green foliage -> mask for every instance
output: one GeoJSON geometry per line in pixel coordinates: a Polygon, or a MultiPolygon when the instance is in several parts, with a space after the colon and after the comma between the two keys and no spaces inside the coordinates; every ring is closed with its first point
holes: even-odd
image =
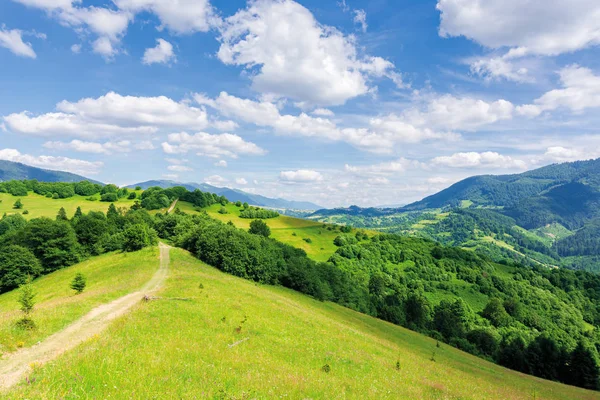
{"type": "Polygon", "coordinates": [[[137,223],[129,226],[124,230],[123,235],[124,237],[122,247],[123,251],[130,252],[140,250],[145,247],[152,245],[156,243],[156,234],[154,230],[146,225],[141,223],[137,223]]]}
{"type": "Polygon", "coordinates": [[[24,206],[21,200],[22,199],[19,199],[14,203],[13,208],[16,209],[22,209],[24,206]]]}
{"type": "Polygon", "coordinates": [[[65,207],[61,207],[58,213],[57,212],[56,220],[63,221],[68,221],[68,217],[65,209],[63,208],[65,207]]]}
{"type": "Polygon", "coordinates": [[[102,194],[100,200],[100,201],[105,202],[114,202],[118,201],[118,197],[117,193],[109,192],[108,193],[102,194]]]}
{"type": "Polygon", "coordinates": [[[268,226],[264,221],[260,220],[255,220],[250,223],[249,233],[262,236],[266,238],[270,236],[271,232],[270,228],[268,226]]]}
{"type": "Polygon", "coordinates": [[[13,245],[0,247],[0,293],[12,290],[26,283],[28,277],[34,278],[38,276],[42,273],[42,268],[39,261],[30,250],[21,246],[13,245]]]}
{"type": "Polygon", "coordinates": [[[82,293],[86,287],[87,281],[85,277],[82,273],[78,272],[73,279],[70,284],[70,288],[74,290],[78,294],[82,293]]]}
{"type": "Polygon", "coordinates": [[[31,283],[31,279],[29,277],[26,282],[21,286],[19,295],[18,300],[19,305],[20,303],[20,309],[24,314],[27,319],[34,309],[35,304],[35,300],[36,294],[31,283]]]}
{"type": "Polygon", "coordinates": [[[218,212],[221,214],[227,214],[229,213],[225,207],[221,207],[218,212]]]}
{"type": "Polygon", "coordinates": [[[129,192],[128,199],[131,200],[135,199],[137,198],[137,194],[135,192],[131,192],[130,194],[129,192]]]}
{"type": "Polygon", "coordinates": [[[271,210],[256,208],[251,208],[249,207],[240,212],[240,218],[253,219],[266,219],[275,218],[281,215],[275,211],[271,210]]]}

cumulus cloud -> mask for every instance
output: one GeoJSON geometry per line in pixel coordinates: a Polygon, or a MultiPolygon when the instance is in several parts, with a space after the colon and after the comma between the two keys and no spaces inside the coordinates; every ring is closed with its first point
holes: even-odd
{"type": "Polygon", "coordinates": [[[589,108],[600,108],[600,76],[594,74],[590,69],[576,65],[572,65],[566,67],[559,71],[560,81],[563,87],[560,89],[551,90],[535,100],[533,104],[525,105],[518,107],[517,110],[520,114],[532,117],[536,116],[545,111],[554,110],[562,108],[578,113],[582,112],[589,108]]]}
{"type": "Polygon", "coordinates": [[[484,152],[480,153],[474,152],[464,152],[460,153],[456,153],[450,156],[443,156],[437,157],[431,160],[432,165],[449,167],[454,168],[490,168],[513,169],[523,169],[527,168],[527,163],[522,160],[512,158],[514,157],[502,155],[496,152],[484,152]]]}
{"type": "Polygon", "coordinates": [[[146,141],[141,141],[134,144],[134,148],[140,150],[151,150],[155,149],[155,148],[154,144],[150,141],[148,140],[144,140],[146,141]]]}
{"type": "Polygon", "coordinates": [[[71,51],[75,54],[79,54],[81,52],[82,46],[81,44],[73,44],[71,47],[71,51]]]}
{"type": "Polygon", "coordinates": [[[220,185],[224,184],[229,181],[228,180],[218,175],[213,175],[206,178],[205,178],[204,182],[211,185],[220,185]]]}
{"type": "Polygon", "coordinates": [[[31,44],[23,41],[23,31],[15,29],[9,30],[2,26],[0,29],[0,47],[4,47],[16,55],[23,57],[31,58],[35,59],[37,56],[33,49],[31,44]]]}
{"type": "Polygon", "coordinates": [[[517,65],[515,61],[505,55],[503,56],[495,56],[478,58],[470,62],[470,69],[473,74],[480,76],[489,81],[492,80],[500,80],[504,79],[517,82],[533,82],[534,78],[529,75],[529,71],[526,67],[517,65]]]}
{"type": "Polygon", "coordinates": [[[365,174],[395,174],[404,172],[409,169],[425,168],[425,164],[422,163],[415,160],[410,160],[405,158],[401,158],[396,160],[367,166],[354,166],[347,164],[345,166],[345,171],[353,173],[365,174]]]}
{"type": "Polygon", "coordinates": [[[190,167],[182,165],[170,165],[166,168],[170,171],[177,172],[189,172],[194,170],[190,167]]]}
{"type": "Polygon", "coordinates": [[[83,175],[90,175],[97,174],[104,164],[101,162],[92,162],[83,160],[64,157],[44,156],[46,155],[36,156],[21,153],[15,149],[0,149],[0,159],[5,160],[22,163],[28,165],[46,169],[66,171],[83,175]]]}
{"type": "Polygon", "coordinates": [[[242,178],[236,178],[236,181],[235,179],[236,184],[240,185],[244,186],[242,185],[247,185],[248,183],[248,181],[246,179],[242,178]]]}
{"type": "Polygon", "coordinates": [[[56,108],[58,112],[53,112],[35,116],[28,112],[15,113],[2,117],[6,127],[13,132],[41,136],[69,136],[85,138],[94,138],[118,135],[150,135],[162,128],[202,129],[208,126],[208,118],[204,109],[191,106],[183,102],[177,102],[164,96],[148,97],[123,96],[112,91],[105,95],[98,98],[85,98],[75,102],[63,101],[57,104],[56,108]]]}
{"type": "Polygon", "coordinates": [[[224,168],[228,166],[228,164],[226,160],[219,160],[219,161],[214,164],[214,165],[218,167],[222,167],[224,168]]]}
{"type": "Polygon", "coordinates": [[[66,150],[99,154],[110,154],[116,152],[129,152],[130,150],[131,142],[126,140],[121,141],[100,143],[77,140],[73,140],[70,142],[50,141],[43,144],[45,148],[56,150],[66,150]]]}
{"type": "Polygon", "coordinates": [[[312,170],[300,169],[301,170],[289,171],[281,171],[280,175],[280,179],[285,182],[302,183],[323,181],[323,176],[317,171],[312,170]]]}
{"type": "Polygon", "coordinates": [[[317,116],[330,117],[331,117],[335,115],[334,112],[328,109],[324,108],[317,108],[310,113],[317,116]]]}
{"type": "Polygon", "coordinates": [[[567,162],[581,160],[595,159],[600,157],[600,148],[565,147],[559,146],[553,146],[547,148],[546,152],[535,161],[541,162],[545,162],[549,161],[554,162],[567,162]]]}
{"type": "Polygon", "coordinates": [[[176,61],[176,57],[174,53],[172,44],[163,39],[157,39],[157,43],[156,47],[146,49],[142,61],[143,64],[149,65],[157,63],[161,64],[165,64],[176,61]]]}
{"type": "Polygon", "coordinates": [[[257,70],[252,76],[252,87],[259,92],[273,96],[291,98],[298,101],[324,105],[340,105],[352,98],[363,95],[374,89],[368,82],[370,76],[379,77],[387,76],[401,85],[401,79],[392,63],[379,57],[360,56],[353,38],[344,35],[335,28],[319,24],[309,10],[292,0],[257,0],[250,3],[249,7],[226,19],[220,29],[221,46],[216,56],[225,64],[238,65],[257,70]]]}
{"type": "Polygon", "coordinates": [[[184,132],[168,134],[168,142],[162,142],[163,151],[168,154],[186,153],[190,151],[194,151],[199,155],[217,158],[224,157],[236,158],[240,155],[253,155],[258,156],[266,154],[266,151],[253,143],[243,140],[240,136],[226,133],[213,135],[204,132],[200,132],[193,135],[184,132]]]}
{"type": "Polygon", "coordinates": [[[600,3],[595,0],[573,0],[569,2],[555,1],[489,0],[438,0],[437,9],[441,12],[440,35],[444,37],[455,36],[463,36],[479,43],[484,46],[495,49],[505,47],[519,49],[522,54],[528,53],[544,55],[554,55],[579,50],[600,43],[600,3]]]}
{"type": "Polygon", "coordinates": [[[112,0],[120,9],[128,11],[132,13],[139,13],[144,11],[153,13],[160,19],[161,23],[159,30],[167,29],[177,34],[190,34],[196,32],[207,32],[211,27],[219,24],[219,18],[217,17],[213,8],[208,0],[112,0]]]}

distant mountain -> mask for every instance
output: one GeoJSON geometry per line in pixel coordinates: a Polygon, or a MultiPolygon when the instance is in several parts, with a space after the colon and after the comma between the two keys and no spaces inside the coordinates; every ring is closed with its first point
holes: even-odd
{"type": "Polygon", "coordinates": [[[175,186],[182,186],[191,191],[198,189],[202,191],[213,193],[224,196],[229,200],[234,202],[239,201],[248,203],[257,206],[281,209],[312,210],[320,209],[322,207],[310,202],[294,201],[277,198],[271,198],[255,194],[248,193],[241,190],[214,186],[204,183],[184,183],[168,180],[152,180],[127,186],[129,188],[134,188],[138,186],[144,189],[154,186],[158,186],[163,188],[167,188],[175,186]]]}
{"type": "Polygon", "coordinates": [[[0,181],[18,180],[22,180],[26,179],[30,180],[34,179],[43,182],[78,182],[86,180],[95,183],[102,183],[76,174],[67,172],[42,169],[15,162],[0,160],[0,181]]]}

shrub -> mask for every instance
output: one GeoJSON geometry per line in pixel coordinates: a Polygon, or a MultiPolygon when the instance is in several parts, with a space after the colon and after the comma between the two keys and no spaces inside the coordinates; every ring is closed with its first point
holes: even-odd
{"type": "Polygon", "coordinates": [[[14,209],[22,209],[24,206],[21,200],[22,199],[19,199],[14,203],[13,208],[14,209]]]}
{"type": "Polygon", "coordinates": [[[135,192],[131,192],[128,197],[129,200],[132,200],[137,198],[137,194],[135,192]]]}
{"type": "Polygon", "coordinates": [[[11,290],[23,285],[27,282],[28,277],[38,277],[42,272],[42,268],[39,261],[29,249],[16,245],[10,245],[0,249],[0,293],[11,290]]]}
{"type": "Polygon", "coordinates": [[[82,273],[78,272],[73,279],[70,284],[70,288],[76,291],[77,295],[83,292],[86,286],[86,279],[84,275],[82,273]]]}
{"type": "Polygon", "coordinates": [[[270,229],[267,224],[263,221],[258,219],[259,220],[255,220],[250,223],[249,233],[262,236],[265,237],[269,237],[271,233],[270,229]]]}
{"type": "Polygon", "coordinates": [[[136,251],[156,243],[156,232],[151,228],[144,224],[138,223],[129,226],[123,233],[124,238],[123,239],[122,250],[128,252],[136,251]]]}
{"type": "Polygon", "coordinates": [[[118,201],[118,197],[117,193],[116,193],[108,192],[110,193],[106,193],[101,196],[101,201],[104,202],[114,202],[118,201]]]}
{"type": "Polygon", "coordinates": [[[310,238],[303,238],[303,242],[304,240],[305,242],[310,244],[312,243],[312,239],[310,238]]]}

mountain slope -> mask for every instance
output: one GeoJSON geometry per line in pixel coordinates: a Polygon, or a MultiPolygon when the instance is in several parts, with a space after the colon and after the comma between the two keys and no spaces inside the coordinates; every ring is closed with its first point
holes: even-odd
{"type": "Polygon", "coordinates": [[[0,181],[19,180],[32,180],[34,179],[43,182],[78,182],[86,180],[95,183],[101,183],[79,175],[67,172],[42,169],[15,162],[0,160],[0,181]]]}
{"type": "Polygon", "coordinates": [[[218,187],[204,183],[184,183],[168,180],[151,180],[127,186],[129,188],[134,188],[139,186],[143,189],[155,186],[166,188],[177,186],[182,186],[191,191],[198,189],[202,191],[213,193],[224,196],[230,201],[235,202],[239,201],[243,203],[246,202],[252,205],[264,207],[286,209],[309,210],[316,210],[322,207],[310,202],[295,201],[278,198],[271,198],[255,194],[248,193],[241,190],[222,187],[218,187]]]}
{"type": "Polygon", "coordinates": [[[351,398],[396,399],[400,398],[497,399],[501,398],[522,399],[599,399],[598,393],[535,378],[502,368],[442,344],[438,349],[435,340],[329,303],[323,303],[283,288],[260,285],[224,274],[200,262],[182,250],[173,249],[171,253],[171,274],[157,300],[140,304],[132,313],[116,321],[103,336],[94,339],[66,354],[54,363],[35,369],[28,380],[7,394],[12,398],[57,398],[67,393],[73,397],[108,398],[154,398],[158,394],[163,398],[274,398],[279,397],[324,399],[351,398]]]}

